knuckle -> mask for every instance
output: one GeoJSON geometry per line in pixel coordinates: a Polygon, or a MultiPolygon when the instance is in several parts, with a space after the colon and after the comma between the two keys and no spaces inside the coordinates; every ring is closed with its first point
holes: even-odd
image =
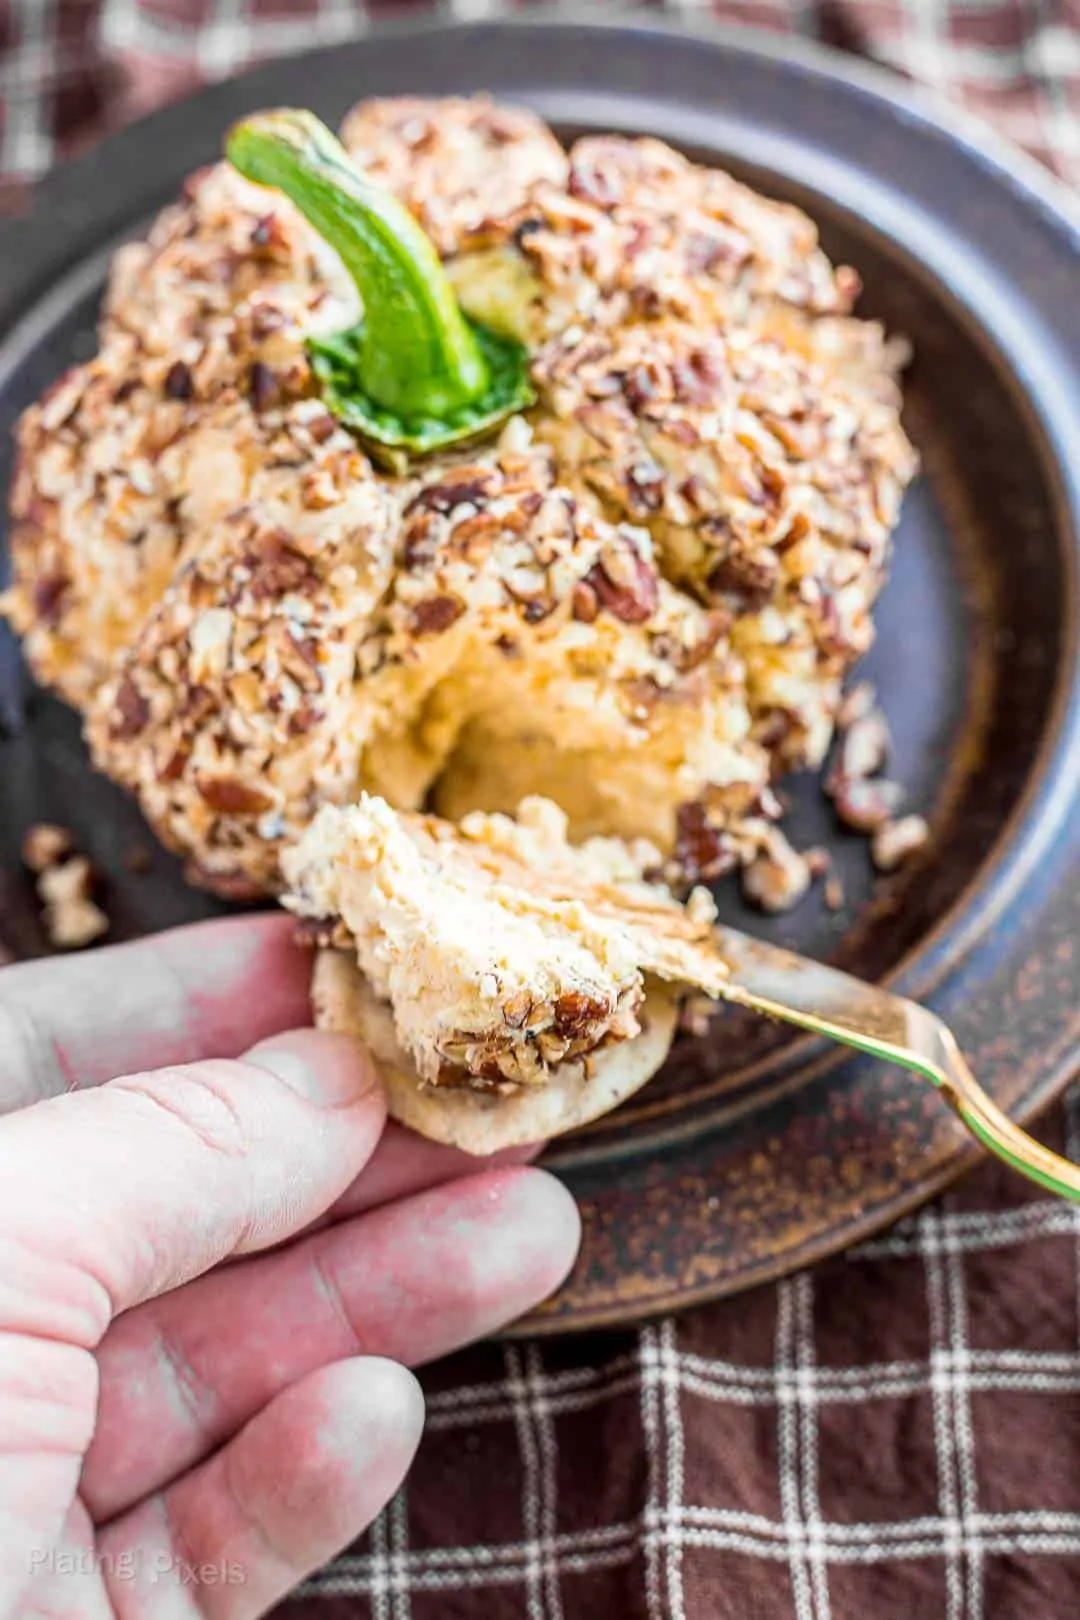
{"type": "Polygon", "coordinates": [[[5,1449],[15,1454],[40,1453],[78,1457],[85,1452],[93,1434],[99,1395],[98,1366],[93,1354],[86,1348],[19,1331],[0,1329],[0,1426],[3,1432],[5,1449]]]}
{"type": "Polygon", "coordinates": [[[171,1128],[176,1128],[195,1140],[199,1147],[219,1156],[231,1159],[242,1158],[253,1144],[253,1124],[236,1096],[237,1082],[244,1070],[239,1063],[219,1062],[158,1070],[150,1074],[117,1081],[113,1084],[139,1099],[145,1108],[165,1116],[171,1128]]]}
{"type": "Polygon", "coordinates": [[[28,1106],[35,1102],[67,1090],[67,1080],[53,1042],[32,1010],[14,992],[6,993],[0,988],[0,1116],[28,1106]]]}

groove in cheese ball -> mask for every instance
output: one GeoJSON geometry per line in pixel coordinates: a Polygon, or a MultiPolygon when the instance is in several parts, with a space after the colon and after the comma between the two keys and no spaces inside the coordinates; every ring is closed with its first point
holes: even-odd
{"type": "MultiPolygon", "coordinates": [[[[89,732],[96,758],[115,778],[134,788],[165,841],[194,857],[202,881],[240,893],[275,886],[277,858],[325,800],[342,803],[366,788],[405,808],[419,807],[431,791],[448,813],[515,807],[520,798],[554,784],[579,837],[606,830],[673,843],[679,807],[719,779],[765,787],[769,756],[750,740],[742,664],[712,616],[659,577],[646,531],[605,522],[556,483],[549,450],[510,447],[435,468],[400,488],[375,477],[347,433],[328,431],[315,401],[303,401],[271,419],[234,402],[207,423],[207,456],[238,458],[244,498],[216,527],[214,540],[184,567],[90,712],[89,732]]],[[[520,423],[505,438],[528,437],[520,423]]]]}

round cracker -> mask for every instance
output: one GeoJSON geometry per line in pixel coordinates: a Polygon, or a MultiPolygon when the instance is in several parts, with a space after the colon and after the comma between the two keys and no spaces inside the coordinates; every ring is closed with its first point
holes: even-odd
{"type": "Polygon", "coordinates": [[[555,1137],[608,1112],[642,1087],[663,1064],[675,1033],[678,999],[662,984],[652,980],[641,1014],[642,1034],[599,1051],[593,1059],[588,1079],[579,1065],[567,1065],[563,1075],[556,1068],[550,1081],[502,1095],[477,1090],[422,1085],[397,1040],[389,1005],[375,996],[350,953],[325,948],[317,954],[311,990],[316,1027],[359,1038],[375,1054],[386,1084],[391,1116],[424,1136],[478,1156],[555,1137]]]}

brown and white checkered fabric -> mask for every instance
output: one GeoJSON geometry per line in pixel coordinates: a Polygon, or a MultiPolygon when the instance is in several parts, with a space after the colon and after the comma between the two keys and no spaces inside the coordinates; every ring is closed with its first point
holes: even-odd
{"type": "MultiPolygon", "coordinates": [[[[496,15],[508,0],[294,0],[0,0],[0,186],[17,189],[94,136],[208,80],[229,75],[257,60],[354,37],[380,16],[434,12],[471,18],[496,15]]],[[[992,121],[1003,134],[1032,151],[1072,183],[1080,185],[1080,0],[715,0],[673,0],[661,9],[688,22],[707,17],[815,38],[887,65],[992,121]]],[[[614,9],[606,0],[582,0],[606,10],[614,9]]]]}
{"type": "MultiPolygon", "coordinates": [[[[636,1332],[468,1352],[428,1372],[429,1429],[408,1485],[364,1541],[313,1580],[280,1611],[291,1620],[823,1620],[1076,1620],[1080,1601],[1080,1211],[1047,1199],[991,1166],[912,1220],[809,1275],[636,1332]]],[[[0,0],[0,185],[13,203],[51,162],[152,105],[263,57],[355,36],[380,10],[353,0],[0,0]]],[[[687,22],[706,14],[822,39],[897,68],[981,115],[1080,185],[1080,0],[730,0],[707,10],[688,1],[678,9],[687,22]]],[[[1041,1129],[1080,1158],[1080,1091],[1041,1129]]],[[[458,15],[491,15],[499,0],[457,0],[458,15]]]]}
{"type": "MultiPolygon", "coordinates": [[[[428,1374],[428,1431],[413,1478],[363,1544],[308,1583],[282,1614],[320,1620],[525,1620],[788,1620],[1072,1620],[1080,1606],[1080,1213],[1059,1202],[1021,1195],[1005,1173],[990,1168],[920,1215],[843,1257],[773,1288],[631,1333],[472,1351],[428,1374]]],[[[1080,1148],[1080,1093],[1069,1112],[1080,1148]]]]}

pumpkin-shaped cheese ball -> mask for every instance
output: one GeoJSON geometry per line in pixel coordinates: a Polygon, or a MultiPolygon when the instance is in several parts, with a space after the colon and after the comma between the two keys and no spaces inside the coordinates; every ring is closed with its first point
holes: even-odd
{"type": "Polygon", "coordinates": [[[22,421],[13,501],[15,581],[3,602],[37,675],[83,709],[96,763],[135,793],[154,826],[201,880],[227,893],[277,892],[283,856],[324,803],[348,803],[367,790],[402,811],[513,812],[523,797],[542,793],[562,805],[572,835],[651,839],[668,874],[711,875],[762,856],[784,865],[772,780],[782,769],[820,763],[830,741],[844,674],[873,638],[872,612],[914,455],[899,423],[901,347],[852,313],[858,277],[828,264],[809,218],[653,141],[590,136],[566,153],[534,115],[476,100],[366,102],[345,120],[345,151],[309,114],[260,114],[230,135],[228,162],[195,176],[147,237],[116,256],[96,359],[71,371],[22,421]]]}

